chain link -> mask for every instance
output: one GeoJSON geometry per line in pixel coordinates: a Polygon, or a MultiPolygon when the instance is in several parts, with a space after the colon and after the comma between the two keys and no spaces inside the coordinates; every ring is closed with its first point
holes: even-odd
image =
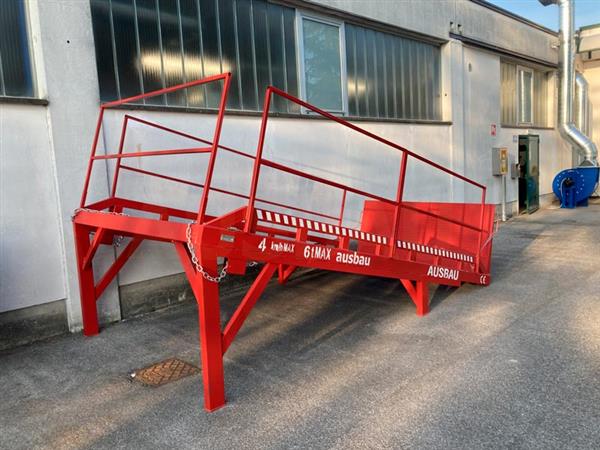
{"type": "MultiPolygon", "coordinates": [[[[87,208],[77,208],[74,212],[71,217],[72,221],[76,217],[79,212],[101,213],[106,214],[121,216],[129,216],[122,212],[108,211],[104,211],[87,208]]],[[[116,248],[120,246],[125,237],[121,235],[115,235],[113,239],[113,244],[116,248]]]]}
{"type": "Polygon", "coordinates": [[[197,272],[201,274],[206,280],[217,283],[219,283],[227,276],[228,261],[226,261],[223,267],[217,276],[215,277],[206,272],[202,266],[201,266],[197,257],[195,251],[192,241],[192,225],[196,223],[194,222],[187,224],[186,232],[187,246],[190,253],[192,262],[195,267],[197,272]]]}

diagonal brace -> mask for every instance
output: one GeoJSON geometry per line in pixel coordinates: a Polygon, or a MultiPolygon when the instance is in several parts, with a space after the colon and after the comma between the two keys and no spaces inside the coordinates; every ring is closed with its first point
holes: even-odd
{"type": "Polygon", "coordinates": [[[118,257],[95,287],[95,293],[96,299],[98,299],[124,265],[139,246],[143,240],[143,238],[137,237],[132,239],[132,240],[118,257]]]}
{"type": "Polygon", "coordinates": [[[428,283],[424,281],[415,281],[414,285],[410,280],[404,279],[399,279],[405,288],[411,299],[416,306],[416,311],[418,316],[422,316],[426,315],[429,311],[429,296],[428,283]]]}
{"type": "Polygon", "coordinates": [[[264,290],[278,267],[275,263],[267,263],[262,269],[226,326],[223,332],[223,353],[225,353],[229,347],[264,290]]]}

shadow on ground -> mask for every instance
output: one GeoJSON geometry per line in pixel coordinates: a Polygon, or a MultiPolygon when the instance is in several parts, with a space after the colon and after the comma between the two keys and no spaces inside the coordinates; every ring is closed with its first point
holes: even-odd
{"type": "MultiPolygon", "coordinates": [[[[185,305],[109,327],[90,340],[75,334],[0,354],[0,448],[405,448],[598,448],[600,444],[600,308],[597,230],[600,223],[600,205],[574,211],[546,210],[504,224],[494,242],[492,284],[488,287],[465,285],[458,289],[441,287],[434,292],[429,316],[417,318],[411,301],[397,281],[310,271],[290,280],[286,287],[271,283],[224,359],[228,406],[210,415],[202,410],[201,376],[194,376],[154,389],[127,380],[131,370],[174,356],[199,364],[196,312],[195,305],[185,305]]],[[[223,298],[223,320],[231,316],[242,292],[223,298]]]]}

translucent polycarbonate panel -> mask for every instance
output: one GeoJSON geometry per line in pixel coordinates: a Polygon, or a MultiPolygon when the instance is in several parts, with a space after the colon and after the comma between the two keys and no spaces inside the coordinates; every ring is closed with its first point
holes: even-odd
{"type": "Polygon", "coordinates": [[[0,96],[34,97],[34,85],[32,65],[29,48],[26,5],[24,0],[3,0],[0,4],[0,96]]]}
{"type": "Polygon", "coordinates": [[[366,61],[366,42],[365,31],[363,28],[359,28],[346,26],[347,33],[351,29],[356,35],[356,65],[356,100],[357,106],[356,113],[350,111],[350,115],[368,117],[368,98],[367,94],[368,82],[368,75],[366,61]]]}
{"type": "Polygon", "coordinates": [[[236,40],[236,2],[233,0],[223,1],[218,3],[219,11],[219,31],[221,46],[221,60],[222,72],[232,72],[232,82],[229,91],[227,101],[227,107],[233,109],[240,109],[240,87],[238,81],[239,77],[238,56],[236,40]]]}
{"type": "Polygon", "coordinates": [[[357,74],[356,36],[355,30],[353,29],[346,32],[346,37],[347,65],[347,86],[348,104],[349,114],[353,116],[359,116],[358,109],[357,84],[358,79],[357,74]]]}
{"type": "Polygon", "coordinates": [[[376,81],[377,117],[387,117],[385,105],[386,95],[385,64],[386,55],[384,46],[383,45],[383,33],[375,33],[374,47],[375,51],[375,77],[376,81]]]}
{"type": "MultiPolygon", "coordinates": [[[[140,48],[140,58],[137,63],[142,76],[143,88],[143,92],[151,92],[165,87],[162,61],[161,38],[158,19],[159,17],[156,0],[135,0],[135,2],[138,31],[138,37],[140,48]]],[[[98,69],[100,72],[100,67],[105,64],[109,64],[109,62],[104,60],[98,53],[100,45],[96,41],[96,56],[98,69]]],[[[150,98],[145,100],[146,103],[155,104],[165,104],[166,100],[164,96],[150,98]]],[[[98,26],[102,25],[99,19],[94,18],[93,23],[94,29],[98,26]]],[[[101,91],[102,89],[102,80],[100,80],[101,91]]]]}
{"type": "Polygon", "coordinates": [[[306,100],[310,103],[324,109],[332,111],[343,111],[341,76],[340,39],[339,26],[316,21],[311,19],[303,18],[302,22],[304,79],[306,94],[306,100]]]}
{"type": "Polygon", "coordinates": [[[96,48],[96,57],[98,62],[103,61],[103,64],[97,64],[97,71],[99,80],[100,94],[100,98],[104,101],[114,100],[120,98],[118,91],[115,75],[116,75],[113,58],[113,43],[111,30],[110,11],[110,4],[103,0],[92,0],[90,4],[93,24],[93,28],[94,40],[96,48]]]}
{"type": "Polygon", "coordinates": [[[111,12],[112,17],[115,46],[116,64],[118,68],[118,81],[120,97],[125,98],[139,94],[142,90],[140,84],[140,76],[137,64],[138,58],[136,40],[136,30],[135,17],[132,13],[134,5],[133,0],[111,0],[111,12]]]}
{"type": "MultiPolygon", "coordinates": [[[[199,2],[200,6],[201,25],[202,29],[203,59],[204,77],[215,75],[222,73],[219,39],[218,21],[217,0],[204,0],[199,2]]],[[[222,88],[216,83],[211,83],[206,85],[207,95],[207,108],[218,108],[222,88]]]]}
{"type": "MultiPolygon", "coordinates": [[[[198,11],[198,3],[194,0],[179,0],[181,21],[183,53],[183,61],[184,77],[187,82],[203,78],[200,26],[198,11]]],[[[187,90],[187,105],[190,107],[206,107],[206,90],[205,86],[197,86],[187,90]]]]}
{"type": "Polygon", "coordinates": [[[386,59],[386,85],[388,86],[386,95],[387,109],[387,117],[392,118],[398,117],[397,110],[397,104],[396,100],[397,94],[397,86],[395,64],[394,38],[390,35],[385,35],[385,54],[389,55],[386,59]]]}
{"type": "MultiPolygon", "coordinates": [[[[91,4],[101,99],[107,101],[147,92],[225,72],[232,72],[232,81],[228,97],[228,108],[254,111],[261,110],[265,90],[271,83],[298,97],[298,83],[296,59],[294,9],[259,0],[93,0],[91,4]]],[[[221,97],[222,83],[212,83],[144,101],[147,103],[194,107],[217,108],[221,97]]],[[[299,107],[280,100],[274,100],[274,111],[299,112],[299,107]]]]}
{"type": "Polygon", "coordinates": [[[371,30],[365,30],[365,43],[364,48],[366,71],[366,117],[377,117],[378,113],[377,108],[377,88],[375,48],[375,38],[374,40],[375,33],[371,30]]]}
{"type": "Polygon", "coordinates": [[[259,109],[262,110],[266,88],[271,84],[271,65],[269,59],[267,19],[267,7],[266,2],[253,2],[253,23],[254,39],[256,62],[256,68],[258,88],[258,93],[259,109]]]}
{"type": "MultiPolygon", "coordinates": [[[[283,22],[284,41],[286,68],[287,86],[287,90],[289,94],[299,98],[299,89],[298,74],[296,60],[295,18],[295,11],[290,8],[282,8],[283,22]]],[[[294,103],[288,102],[287,107],[288,112],[292,113],[296,113],[300,112],[300,106],[294,103]]]]}
{"type": "Polygon", "coordinates": [[[548,103],[548,88],[547,73],[539,71],[534,71],[534,124],[537,126],[544,127],[548,126],[547,101],[548,103]]]}
{"type": "Polygon", "coordinates": [[[507,125],[516,125],[517,121],[516,90],[516,65],[504,62],[501,62],[501,123],[507,125]]]}
{"type": "Polygon", "coordinates": [[[519,69],[518,72],[518,92],[519,122],[525,124],[529,124],[533,123],[533,105],[532,101],[533,91],[533,72],[529,70],[519,69]]]}
{"type": "MultiPolygon", "coordinates": [[[[270,53],[269,57],[271,70],[271,84],[285,91],[287,90],[286,67],[284,44],[283,21],[283,17],[281,13],[281,8],[277,5],[267,4],[267,20],[269,49],[270,53]]],[[[287,112],[286,101],[280,97],[274,97],[273,110],[280,112],[287,112]]]]}
{"type": "MultiPolygon", "coordinates": [[[[178,3],[171,0],[159,0],[159,23],[161,35],[162,49],[162,65],[166,87],[180,84],[184,82],[183,63],[182,42],[180,34],[180,21],[178,3]]],[[[186,106],[186,95],[183,90],[167,94],[167,104],[174,106],[186,106]]]]}
{"type": "Polygon", "coordinates": [[[441,62],[440,47],[350,24],[346,24],[346,58],[348,78],[347,83],[350,116],[366,117],[437,120],[441,120],[441,62]]]}
{"type": "Polygon", "coordinates": [[[258,92],[255,66],[252,16],[252,6],[250,1],[246,0],[237,0],[237,35],[240,64],[240,79],[242,96],[241,101],[241,109],[254,111],[258,109],[258,92]]]}

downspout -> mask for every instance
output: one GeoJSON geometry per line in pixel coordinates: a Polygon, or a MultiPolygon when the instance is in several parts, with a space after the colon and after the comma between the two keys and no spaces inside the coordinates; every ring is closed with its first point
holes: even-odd
{"type": "Polygon", "coordinates": [[[575,73],[574,66],[574,0],[539,0],[543,5],[558,4],[560,12],[560,40],[559,73],[560,80],[558,106],[558,125],[561,136],[583,156],[584,160],[582,165],[589,166],[597,166],[598,151],[596,145],[573,123],[573,106],[575,73]]]}

